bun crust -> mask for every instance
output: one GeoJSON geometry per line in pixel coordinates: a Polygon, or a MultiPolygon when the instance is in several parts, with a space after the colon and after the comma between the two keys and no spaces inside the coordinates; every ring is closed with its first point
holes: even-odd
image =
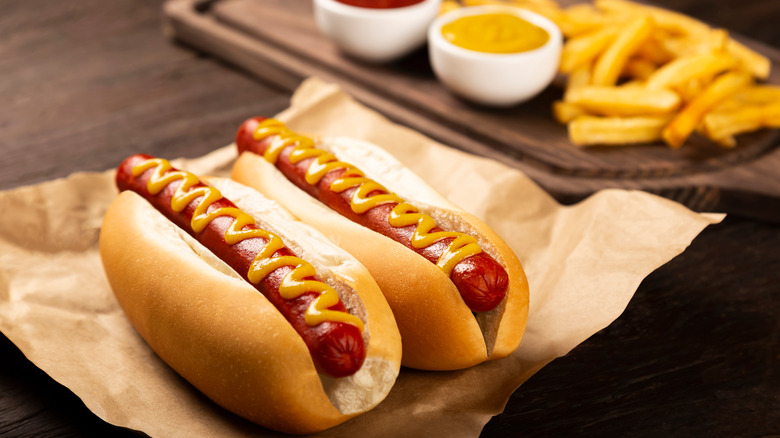
{"type": "MultiPolygon", "coordinates": [[[[100,238],[100,251],[106,275],[119,303],[138,332],[164,361],[207,396],[230,411],[269,428],[290,433],[312,433],[331,427],[370,409],[384,399],[395,381],[400,367],[400,339],[391,313],[375,282],[357,262],[347,263],[337,272],[328,271],[325,277],[344,282],[338,289],[357,292],[360,296],[349,300],[361,306],[369,338],[365,363],[356,375],[339,379],[319,375],[303,340],[265,297],[198,242],[172,223],[134,192],[122,192],[106,212],[100,238]]],[[[318,271],[327,269],[312,262],[318,271]]],[[[231,195],[221,188],[227,198],[231,195]]]]}
{"type": "Polygon", "coordinates": [[[481,220],[457,208],[383,150],[375,146],[349,139],[335,139],[332,144],[317,144],[320,148],[329,150],[341,160],[355,165],[369,177],[395,192],[450,229],[469,233],[477,238],[483,250],[495,258],[506,269],[510,280],[506,298],[497,308],[474,316],[447,275],[432,263],[408,248],[382,235],[349,220],[297,187],[264,158],[252,153],[243,153],[234,165],[231,178],[256,189],[279,203],[304,222],[313,226],[364,264],[379,285],[395,315],[403,342],[403,365],[413,368],[433,370],[450,370],[466,368],[490,359],[505,357],[518,347],[525,329],[528,309],[528,284],[520,262],[509,246],[481,220]],[[416,198],[413,192],[419,186],[424,202],[416,198]]]}

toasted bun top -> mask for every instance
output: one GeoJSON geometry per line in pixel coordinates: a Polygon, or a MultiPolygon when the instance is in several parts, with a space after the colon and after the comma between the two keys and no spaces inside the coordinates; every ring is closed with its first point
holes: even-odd
{"type": "Polygon", "coordinates": [[[210,398],[232,412],[270,428],[291,433],[310,433],[330,427],[368,410],[380,402],[392,387],[400,367],[400,338],[392,315],[376,284],[361,265],[309,228],[286,217],[280,228],[271,229],[270,225],[286,214],[251,190],[234,183],[216,182],[221,192],[247,213],[262,211],[269,219],[257,223],[276,233],[301,257],[323,254],[309,259],[323,280],[334,286],[349,309],[364,320],[368,342],[364,365],[355,375],[338,379],[318,375],[304,342],[292,327],[264,296],[193,238],[169,221],[134,192],[122,192],[105,215],[100,240],[101,254],[108,279],[120,304],[139,333],[163,360],[210,398]]]}

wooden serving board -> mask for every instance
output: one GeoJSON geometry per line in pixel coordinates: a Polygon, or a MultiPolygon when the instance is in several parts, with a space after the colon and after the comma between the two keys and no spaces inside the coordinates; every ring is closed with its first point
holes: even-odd
{"type": "MultiPolygon", "coordinates": [[[[642,189],[670,198],[698,211],[720,211],[780,222],[780,132],[767,130],[739,136],[739,147],[732,149],[720,148],[700,138],[691,138],[681,149],[672,149],[660,144],[618,147],[581,148],[569,143],[566,128],[554,120],[551,113],[552,102],[562,96],[562,88],[555,84],[530,102],[507,109],[493,109],[472,104],[453,96],[435,77],[429,65],[426,47],[394,63],[379,65],[368,64],[345,56],[318,30],[313,17],[311,2],[303,0],[171,0],[164,7],[167,32],[174,38],[246,70],[264,81],[291,92],[307,77],[314,76],[339,84],[354,97],[392,119],[453,147],[496,159],[523,170],[562,202],[574,202],[604,188],[642,189]]],[[[780,50],[756,42],[741,40],[767,56],[780,66],[780,50]]],[[[768,82],[780,83],[780,73],[774,69],[768,82]]]]}

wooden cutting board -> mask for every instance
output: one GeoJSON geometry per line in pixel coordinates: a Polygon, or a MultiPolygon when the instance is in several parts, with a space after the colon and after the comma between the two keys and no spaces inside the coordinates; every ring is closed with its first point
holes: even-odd
{"type": "MultiPolygon", "coordinates": [[[[780,222],[780,131],[763,130],[738,137],[739,147],[732,149],[720,148],[700,138],[691,138],[681,149],[672,149],[660,144],[618,147],[581,148],[570,144],[565,127],[553,120],[551,103],[562,96],[562,88],[555,84],[530,102],[508,109],[493,109],[472,104],[455,97],[437,81],[429,65],[426,47],[390,65],[372,65],[345,56],[316,28],[310,0],[169,0],[164,9],[167,33],[174,38],[246,70],[264,81],[291,92],[307,77],[314,76],[339,84],[354,97],[392,119],[453,147],[500,160],[525,172],[562,202],[574,202],[604,188],[641,189],[670,198],[698,211],[720,211],[780,222]]],[[[780,51],[757,42],[740,40],[769,57],[775,65],[780,65],[780,51]]],[[[780,73],[775,68],[768,82],[780,84],[780,73]]]]}

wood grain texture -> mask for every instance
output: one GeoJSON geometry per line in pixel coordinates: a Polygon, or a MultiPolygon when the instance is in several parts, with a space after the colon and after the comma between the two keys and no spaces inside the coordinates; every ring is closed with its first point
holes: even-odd
{"type": "MultiPolygon", "coordinates": [[[[626,311],[615,323],[540,371],[512,395],[504,413],[491,420],[483,431],[482,437],[617,436],[644,437],[754,437],[780,435],[780,251],[780,226],[731,216],[723,223],[706,229],[684,253],[656,271],[642,283],[626,311]]],[[[273,114],[287,106],[289,95],[285,88],[297,81],[277,68],[274,79],[260,84],[253,77],[189,48],[174,45],[161,34],[161,1],[155,0],[27,0],[4,2],[0,22],[0,143],[0,190],[39,182],[81,170],[100,170],[114,167],[124,156],[141,151],[166,157],[199,156],[228,141],[242,119],[255,114],[273,114]]],[[[81,437],[138,436],[107,424],[87,410],[78,398],[31,364],[8,339],[0,335],[0,437],[81,437]]],[[[777,0],[661,0],[666,5],[780,48],[777,0]]],[[[672,198],[685,198],[706,205],[713,193],[703,189],[670,187],[672,198]]],[[[513,158],[473,140],[482,153],[505,161],[513,158]]],[[[758,172],[777,174],[779,168],[768,166],[743,172],[748,181],[758,172]]],[[[761,198],[738,197],[753,210],[761,198]]],[[[302,8],[308,7],[305,0],[277,0],[295,3],[302,8]]]]}
{"type": "Polygon", "coordinates": [[[287,106],[289,95],[263,86],[213,60],[205,61],[193,52],[174,46],[162,35],[160,19],[161,1],[124,0],[108,2],[97,0],[62,2],[46,0],[28,0],[8,4],[0,18],[0,95],[4,104],[0,106],[0,148],[4,155],[0,163],[0,187],[5,188],[42,181],[66,175],[75,170],[102,170],[113,166],[132,153],[156,151],[167,157],[193,157],[230,142],[237,127],[247,114],[275,112],[287,106]]]}
{"type": "MultiPolygon", "coordinates": [[[[551,103],[562,96],[562,87],[553,86],[531,101],[516,107],[498,110],[474,105],[455,97],[434,77],[424,48],[396,62],[380,65],[368,64],[345,56],[316,28],[310,2],[274,0],[222,0],[211,2],[205,13],[196,13],[192,6],[197,0],[174,0],[166,11],[171,31],[176,37],[291,91],[307,76],[314,75],[339,84],[355,97],[399,122],[412,127],[450,146],[501,160],[523,171],[560,199],[579,200],[600,189],[611,187],[641,189],[668,197],[699,211],[714,210],[780,221],[780,173],[763,169],[780,167],[780,130],[765,130],[740,136],[738,149],[722,149],[694,135],[682,149],[672,149],[660,144],[613,147],[579,148],[570,143],[565,129],[551,117],[551,103]],[[774,207],[770,209],[739,202],[744,193],[774,207]]],[[[780,51],[760,42],[747,41],[779,64],[780,51]]],[[[780,71],[774,70],[769,80],[780,84],[780,71]]]]}
{"type": "Polygon", "coordinates": [[[780,430],[780,347],[777,337],[780,329],[780,259],[777,255],[778,227],[728,217],[723,223],[705,230],[684,253],[646,278],[622,316],[565,357],[550,364],[513,394],[504,413],[486,426],[483,436],[526,436],[737,437],[777,436],[780,430]]]}

